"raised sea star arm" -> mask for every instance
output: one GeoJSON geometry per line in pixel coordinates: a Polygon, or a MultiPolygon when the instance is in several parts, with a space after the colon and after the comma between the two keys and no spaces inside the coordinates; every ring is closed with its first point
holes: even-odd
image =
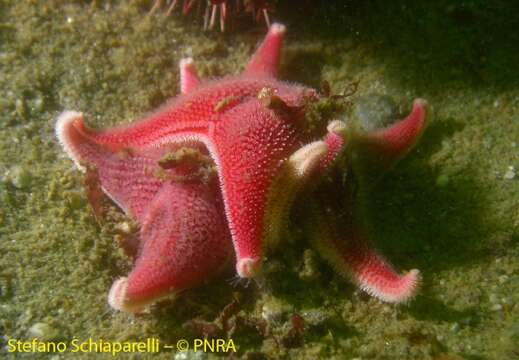
{"type": "Polygon", "coordinates": [[[366,141],[373,139],[379,140],[376,143],[379,156],[383,156],[383,161],[389,165],[409,152],[419,139],[425,128],[426,122],[426,101],[422,99],[416,99],[413,103],[412,110],[408,116],[392,125],[386,128],[375,131],[366,135],[366,141]]]}
{"type": "Polygon", "coordinates": [[[345,149],[347,134],[347,127],[345,123],[338,120],[333,120],[327,127],[328,132],[325,136],[323,140],[326,143],[327,149],[326,155],[320,159],[319,170],[324,171],[328,170],[342,151],[345,149]]]}
{"type": "Polygon", "coordinates": [[[180,85],[181,93],[185,94],[189,92],[197,86],[198,86],[200,82],[193,59],[191,58],[185,58],[180,60],[179,66],[180,70],[180,85]]]}
{"type": "Polygon", "coordinates": [[[306,179],[312,176],[314,173],[328,170],[340,153],[344,150],[345,144],[345,136],[346,126],[342,121],[335,120],[329,124],[327,128],[328,132],[322,140],[314,141],[303,146],[291,155],[287,161],[285,166],[291,174],[295,181],[303,185],[306,179]]]}
{"type": "Polygon", "coordinates": [[[230,239],[217,189],[214,184],[167,182],[160,190],[153,200],[143,220],[140,232],[141,246],[133,269],[127,277],[123,277],[115,281],[109,293],[108,302],[115,309],[130,312],[138,312],[146,305],[183,290],[200,284],[216,275],[229,264],[233,257],[233,252],[230,239]]]}
{"type": "Polygon", "coordinates": [[[87,166],[96,170],[99,183],[106,194],[123,209],[125,213],[140,220],[145,209],[162,184],[161,180],[148,174],[147,167],[153,170],[154,165],[152,161],[146,157],[131,155],[128,150],[113,151],[94,142],[85,131],[82,114],[71,111],[66,111],[60,115],[56,125],[56,135],[69,156],[80,170],[85,171],[87,166]]]}
{"type": "Polygon", "coordinates": [[[350,157],[356,174],[361,178],[362,185],[366,185],[373,180],[380,178],[383,173],[392,166],[412,149],[421,136],[426,126],[426,101],[421,99],[416,99],[413,103],[412,109],[408,116],[388,127],[369,132],[365,132],[353,131],[348,137],[348,145],[351,153],[350,157]]]}
{"type": "MultiPolygon", "coordinates": [[[[328,126],[328,134],[321,140],[314,141],[303,146],[297,150],[284,162],[278,174],[269,189],[266,208],[264,218],[264,237],[263,245],[269,248],[276,248],[283,236],[288,224],[289,212],[292,206],[297,193],[308,184],[309,180],[313,178],[318,178],[324,171],[328,170],[330,166],[343,149],[344,139],[341,133],[344,128],[344,123],[334,122],[328,126]]],[[[241,275],[254,275],[244,273],[241,275]]]]}
{"type": "Polygon", "coordinates": [[[265,38],[253,55],[245,69],[243,75],[276,77],[279,66],[283,41],[286,30],[285,26],[274,22],[270,27],[268,32],[265,38]]]}
{"type": "MultiPolygon", "coordinates": [[[[326,143],[326,150],[319,159],[319,170],[327,171],[333,163],[339,154],[348,147],[349,157],[353,164],[357,175],[364,179],[369,176],[370,172],[382,174],[410,151],[420,138],[426,126],[426,100],[418,99],[413,102],[413,108],[409,115],[388,127],[370,132],[360,132],[354,129],[349,129],[344,122],[337,120],[332,121],[327,127],[328,132],[320,143],[326,143]]],[[[303,147],[299,152],[305,151],[303,147]]]]}
{"type": "MultiPolygon", "coordinates": [[[[347,219],[347,226],[335,224],[326,216],[328,207],[321,204],[312,204],[312,215],[313,221],[309,224],[308,229],[311,241],[314,247],[332,266],[338,273],[347,278],[359,286],[362,290],[383,301],[391,303],[405,303],[414,297],[420,282],[420,274],[418,270],[414,269],[403,275],[398,274],[385,259],[370,247],[369,242],[361,230],[355,225],[351,223],[351,219],[347,219]]],[[[345,221],[345,219],[334,218],[334,220],[345,221]]]]}
{"type": "MultiPolygon", "coordinates": [[[[163,169],[160,165],[160,160],[163,156],[174,152],[175,148],[174,144],[166,144],[162,146],[147,150],[145,154],[139,153],[139,149],[125,148],[118,150],[113,150],[108,146],[97,142],[91,131],[84,126],[82,114],[71,111],[66,111],[60,115],[56,125],[56,135],[69,156],[80,170],[85,171],[87,166],[96,169],[99,183],[106,194],[127,214],[133,217],[140,222],[147,207],[164,182],[169,179],[182,178],[181,169],[163,169]]],[[[199,150],[191,144],[193,151],[199,150]]]]}

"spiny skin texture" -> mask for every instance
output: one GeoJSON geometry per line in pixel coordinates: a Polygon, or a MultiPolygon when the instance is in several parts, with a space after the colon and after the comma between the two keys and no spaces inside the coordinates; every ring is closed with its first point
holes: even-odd
{"type": "Polygon", "coordinates": [[[223,216],[222,207],[214,187],[200,184],[181,183],[177,182],[164,184],[151,203],[142,222],[140,233],[142,243],[133,269],[127,278],[119,279],[113,287],[109,299],[110,304],[115,308],[131,311],[137,310],[144,305],[166,295],[172,291],[179,291],[201,283],[211,278],[223,269],[232,257],[232,250],[230,238],[223,216]],[[118,290],[122,285],[127,288],[122,292],[118,290]],[[130,303],[124,298],[131,299],[130,303]]]}
{"type": "MultiPolygon", "coordinates": [[[[258,23],[262,16],[266,25],[270,28],[270,19],[269,12],[272,11],[273,6],[269,1],[263,0],[237,0],[233,1],[225,0],[211,0],[209,1],[203,0],[201,5],[199,0],[183,0],[182,5],[182,12],[184,16],[188,15],[191,11],[197,5],[205,6],[204,23],[204,30],[213,29],[217,21],[217,13],[219,13],[219,17],[220,31],[225,32],[226,24],[230,14],[235,13],[239,13],[243,11],[250,12],[258,23]]],[[[167,16],[169,15],[178,7],[180,7],[180,0],[168,0],[167,16]]],[[[164,0],[155,0],[150,13],[152,13],[163,6],[164,0]]]]}
{"type": "MultiPolygon", "coordinates": [[[[230,235],[223,212],[223,207],[215,175],[209,172],[208,177],[185,178],[190,174],[198,172],[200,165],[195,163],[196,169],[185,164],[164,170],[159,164],[165,155],[181,151],[178,146],[170,144],[148,150],[144,155],[128,149],[114,152],[95,142],[85,133],[79,113],[65,112],[57,122],[66,141],[73,143],[73,157],[96,167],[99,181],[104,191],[130,216],[136,219],[140,225],[140,241],[137,251],[134,268],[129,275],[116,281],[109,294],[109,302],[114,308],[137,313],[145,305],[170,294],[199,284],[215,276],[229,264],[233,257],[230,235]]],[[[190,149],[203,152],[202,148],[192,145],[190,149]]]]}
{"type": "MultiPolygon", "coordinates": [[[[116,309],[134,312],[166,295],[198,284],[220,271],[231,257],[230,243],[234,248],[237,275],[246,278],[253,277],[260,271],[264,248],[278,243],[296,195],[311,182],[315,197],[319,199],[318,179],[329,170],[341,152],[349,153],[354,168],[362,172],[361,154],[367,153],[371,163],[384,167],[390,166],[415,144],[425,125],[425,101],[416,100],[411,115],[388,128],[369,133],[358,133],[339,120],[331,121],[322,140],[310,139],[303,132],[305,112],[320,96],[312,89],[276,80],[285,27],[275,23],[241,75],[203,83],[198,78],[192,59],[183,59],[180,63],[181,94],[149,117],[130,125],[97,131],[86,128],[80,113],[66,111],[57,120],[56,133],[64,149],[80,169],[96,168],[102,190],[140,224],[140,240],[134,268],[128,277],[117,280],[110,291],[109,304],[116,309]]],[[[308,224],[315,224],[308,231],[316,248],[340,273],[350,278],[370,294],[389,302],[404,302],[414,295],[419,278],[417,269],[401,276],[368,246],[361,227],[351,218],[345,226],[340,225],[341,219],[328,216],[326,202],[321,199],[309,208],[308,224]]],[[[345,203],[334,209],[338,214],[352,205],[344,198],[345,203]]]]}

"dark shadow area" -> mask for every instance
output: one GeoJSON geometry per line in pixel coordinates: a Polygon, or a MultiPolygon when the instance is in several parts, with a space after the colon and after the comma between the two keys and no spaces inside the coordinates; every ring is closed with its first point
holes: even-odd
{"type": "MultiPolygon", "coordinates": [[[[443,140],[451,138],[455,133],[463,129],[464,124],[454,119],[448,122],[432,122],[418,145],[409,156],[388,173],[362,197],[368,232],[375,247],[398,269],[420,269],[423,275],[423,288],[418,297],[406,311],[419,320],[450,321],[460,321],[477,312],[470,308],[463,311],[451,309],[427,291],[430,275],[440,271],[480,262],[485,258],[495,256],[487,240],[495,228],[486,212],[487,192],[468,166],[460,170],[463,174],[440,180],[443,170],[430,165],[431,156],[439,151],[443,140]]],[[[301,238],[286,246],[272,258],[284,261],[278,272],[270,276],[267,282],[272,293],[301,308],[321,307],[325,301],[340,302],[344,297],[352,299],[355,286],[339,276],[321,260],[317,261],[319,278],[306,283],[299,277],[304,249],[311,246],[302,233],[301,238]],[[337,286],[338,282],[345,285],[337,286]]],[[[345,197],[338,188],[328,203],[333,210],[333,196],[345,197]]],[[[330,221],[338,221],[339,217],[329,214],[330,221]]],[[[342,329],[347,334],[349,329],[342,329]]]]}
{"type": "Polygon", "coordinates": [[[0,49],[3,49],[4,45],[8,42],[6,41],[11,40],[11,39],[14,34],[15,30],[13,27],[7,25],[5,19],[7,12],[7,7],[8,9],[7,3],[3,2],[0,2],[0,49]]]}
{"type": "Polygon", "coordinates": [[[356,336],[359,334],[353,325],[344,321],[341,314],[343,299],[350,299],[354,297],[355,286],[335,273],[333,269],[322,259],[316,253],[315,262],[316,277],[312,279],[303,279],[299,272],[302,271],[303,265],[304,251],[310,247],[309,241],[299,241],[294,244],[290,244],[290,249],[285,248],[274,255],[272,259],[281,259],[279,268],[275,271],[266,274],[263,291],[269,293],[275,298],[280,299],[293,306],[296,313],[304,314],[307,319],[304,336],[306,341],[318,341],[331,331],[337,339],[344,339],[356,336]]]}
{"type": "MultiPolygon", "coordinates": [[[[322,307],[324,298],[329,299],[330,290],[329,285],[335,275],[325,269],[323,281],[309,283],[300,280],[290,266],[297,262],[296,256],[300,252],[295,249],[289,253],[289,259],[283,262],[280,272],[269,273],[263,278],[233,286],[229,284],[230,280],[225,277],[214,281],[202,287],[182,292],[176,301],[166,300],[153,307],[151,313],[142,316],[153,318],[153,333],[160,334],[161,342],[174,344],[180,339],[187,339],[191,341],[202,338],[226,338],[230,335],[235,344],[239,344],[238,355],[243,355],[246,350],[259,348],[266,339],[272,341],[285,349],[302,347],[305,343],[322,341],[322,337],[332,331],[335,339],[344,339],[359,335],[356,329],[343,321],[340,313],[328,312],[322,307]],[[265,291],[273,298],[265,300],[264,307],[272,306],[269,302],[278,299],[284,299],[291,308],[270,314],[269,310],[260,316],[255,312],[257,303],[265,291]],[[316,309],[313,317],[317,319],[314,323],[303,322],[304,326],[295,335],[290,332],[294,316],[301,318],[304,309],[316,309]],[[224,314],[229,313],[228,322],[230,328],[226,330],[222,327],[224,314]]],[[[341,299],[344,294],[344,289],[336,289],[334,298],[341,299]]]]}
{"type": "Polygon", "coordinates": [[[424,135],[423,139],[412,153],[385,176],[370,192],[365,201],[366,212],[372,227],[373,240],[377,248],[393,262],[397,268],[404,269],[419,268],[424,274],[424,281],[426,287],[428,274],[444,269],[478,261],[485,257],[492,256],[486,241],[494,228],[486,213],[487,193],[483,185],[477,182],[477,178],[468,167],[461,170],[462,175],[443,177],[441,170],[433,167],[428,163],[431,155],[437,151],[443,139],[451,137],[453,133],[461,128],[461,124],[454,122],[446,124],[433,122],[424,135]]]}
{"type": "Polygon", "coordinates": [[[325,63],[325,59],[318,49],[307,50],[301,49],[287,49],[283,54],[283,59],[280,70],[279,79],[286,81],[294,82],[306,85],[316,89],[320,89],[322,80],[321,77],[321,69],[325,63]]]}
{"type": "Polygon", "coordinates": [[[493,86],[500,88],[516,87],[519,83],[519,31],[519,3],[513,0],[487,1],[479,0],[456,2],[445,0],[432,2],[405,0],[390,2],[382,0],[360,1],[280,1],[278,12],[275,17],[288,24],[292,37],[309,39],[314,38],[338,43],[346,37],[353,37],[356,41],[371,45],[376,56],[389,65],[388,75],[422,91],[441,91],[447,87],[469,86],[475,88],[493,86]]]}
{"type": "Polygon", "coordinates": [[[414,299],[407,310],[414,318],[421,320],[443,321],[451,323],[463,321],[469,317],[471,320],[471,325],[475,325],[478,320],[474,320],[475,313],[476,315],[479,309],[474,308],[461,311],[450,308],[435,298],[427,290],[423,290],[424,294],[419,295],[416,299],[414,299]]]}
{"type": "MultiPolygon", "coordinates": [[[[233,289],[225,279],[226,278],[222,276],[208,284],[197,288],[182,291],[175,300],[165,300],[160,302],[152,308],[151,312],[148,316],[154,319],[154,332],[160,335],[164,342],[175,344],[178,339],[182,338],[186,338],[191,340],[197,338],[220,336],[222,334],[219,328],[216,334],[210,333],[216,328],[214,324],[220,313],[226,306],[233,301],[233,289]],[[190,326],[190,323],[208,324],[205,329],[203,325],[197,326],[190,326]]],[[[242,295],[244,295],[242,301],[238,306],[238,311],[242,309],[249,309],[248,302],[250,290],[244,289],[242,295]]]]}

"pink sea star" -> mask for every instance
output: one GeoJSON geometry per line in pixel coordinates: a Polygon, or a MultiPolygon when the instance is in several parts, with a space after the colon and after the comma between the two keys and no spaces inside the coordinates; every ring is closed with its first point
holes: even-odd
{"type": "MultiPolygon", "coordinates": [[[[110,291],[109,302],[113,308],[134,312],[168,294],[199,284],[217,273],[235,256],[237,275],[243,278],[253,278],[260,271],[264,250],[278,244],[295,197],[308,182],[315,183],[332,165],[339,154],[345,151],[352,155],[351,164],[361,173],[364,162],[386,167],[392,164],[413,146],[425,126],[425,102],[417,99],[409,116],[387,128],[368,133],[354,131],[337,119],[330,123],[322,140],[309,139],[302,130],[307,108],[320,99],[320,95],[313,89],[276,80],[285,26],[274,24],[241,75],[200,83],[192,59],[185,59],[180,62],[181,95],[145,119],[126,126],[97,131],[85,127],[81,113],[65,110],[56,123],[56,134],[63,147],[79,168],[94,167],[97,171],[100,184],[107,195],[140,224],[140,238],[134,267],[128,277],[117,280],[110,291]]],[[[350,219],[345,226],[334,223],[334,216],[327,215],[325,201],[321,199],[311,203],[312,225],[308,231],[317,250],[342,274],[352,279],[364,290],[386,302],[405,302],[414,295],[419,279],[419,271],[413,270],[401,276],[366,244],[361,227],[350,219]]]]}

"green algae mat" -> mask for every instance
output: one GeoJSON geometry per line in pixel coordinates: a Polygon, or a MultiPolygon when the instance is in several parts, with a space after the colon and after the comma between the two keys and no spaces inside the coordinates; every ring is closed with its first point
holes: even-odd
{"type": "Polygon", "coordinates": [[[325,80],[336,95],[355,82],[359,83],[342,116],[358,119],[406,115],[414,98],[427,99],[429,125],[418,146],[364,197],[375,246],[400,270],[419,268],[424,278],[418,296],[407,305],[388,305],[368,296],[340,277],[314,253],[296,220],[292,237],[265,260],[265,275],[253,282],[234,284],[232,271],[203,286],[154,305],[147,312],[134,316],[112,310],[107,303],[107,293],[114,280],[128,273],[132,265],[117,242],[132,224],[107,200],[108,215],[99,225],[87,200],[82,176],[59,147],[54,132],[55,119],[64,108],[83,112],[89,126],[101,128],[136,120],[179,93],[178,60],[189,55],[195,58],[200,76],[210,78],[239,72],[266,31],[264,26],[238,17],[226,33],[202,30],[198,14],[182,17],[178,12],[167,17],[164,10],[148,15],[153,1],[11,1],[0,2],[0,337],[1,357],[69,358],[73,356],[110,358],[116,350],[129,358],[200,359],[218,357],[253,359],[519,359],[519,66],[518,5],[513,1],[421,2],[349,1],[278,1],[272,17],[286,24],[288,31],[280,78],[319,88],[325,80]]]}

